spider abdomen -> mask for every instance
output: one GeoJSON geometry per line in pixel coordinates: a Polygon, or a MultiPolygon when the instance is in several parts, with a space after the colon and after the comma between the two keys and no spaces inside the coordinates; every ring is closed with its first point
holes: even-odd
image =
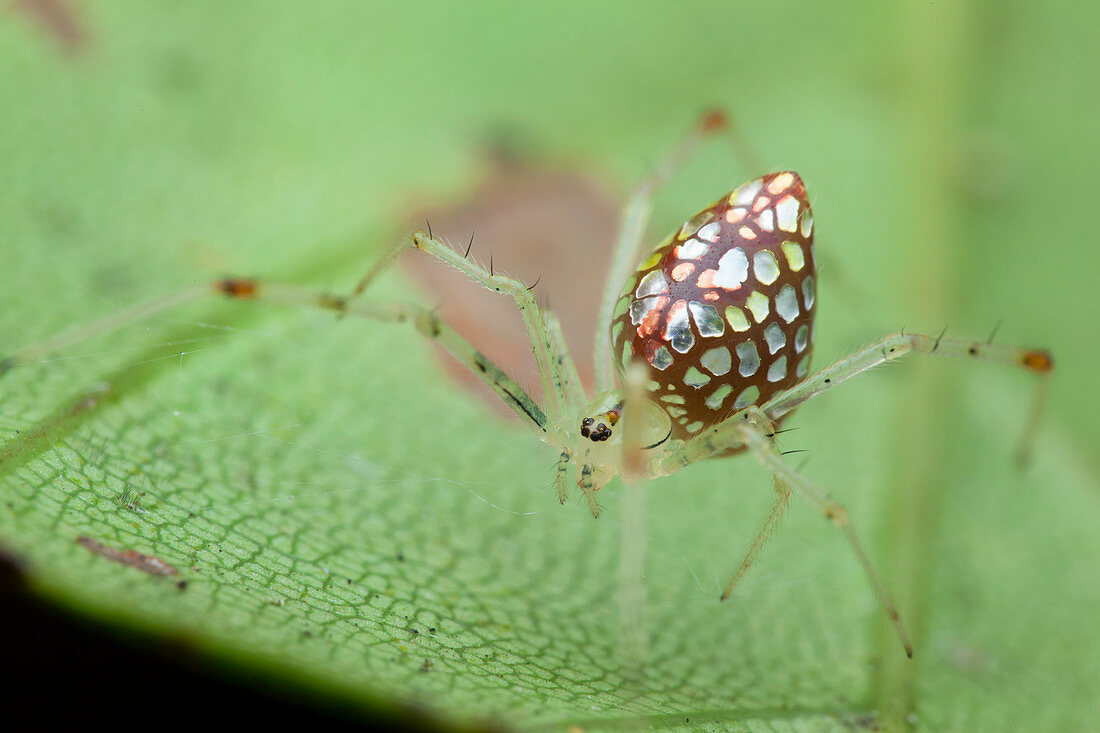
{"type": "Polygon", "coordinates": [[[678,232],[656,248],[628,282],[611,323],[611,337],[620,372],[633,359],[646,361],[650,370],[649,390],[673,422],[673,437],[685,439],[750,405],[760,404],[805,376],[809,368],[815,300],[812,213],[801,178],[795,172],[779,172],[748,182],[690,219],[678,232]]]}

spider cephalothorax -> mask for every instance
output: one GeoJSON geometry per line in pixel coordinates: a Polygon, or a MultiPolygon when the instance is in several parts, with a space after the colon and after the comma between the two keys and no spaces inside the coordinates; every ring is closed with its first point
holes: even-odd
{"type": "MultiPolygon", "coordinates": [[[[583,411],[579,424],[579,436],[594,443],[619,443],[620,432],[616,429],[623,417],[624,404],[620,390],[609,390],[596,397],[583,411]]],[[[669,418],[658,406],[652,403],[646,403],[640,407],[640,415],[636,416],[639,426],[639,437],[644,448],[650,449],[662,444],[671,436],[672,430],[669,418]]]]}
{"type": "Polygon", "coordinates": [[[594,442],[608,441],[612,434],[612,429],[618,422],[621,415],[622,403],[618,402],[614,408],[607,410],[592,417],[584,417],[581,422],[580,433],[582,437],[588,438],[594,442]]]}

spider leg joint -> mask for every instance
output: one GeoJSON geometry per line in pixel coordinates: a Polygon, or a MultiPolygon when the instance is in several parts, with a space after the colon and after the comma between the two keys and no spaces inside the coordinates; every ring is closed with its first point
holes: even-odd
{"type": "Polygon", "coordinates": [[[1027,368],[1036,373],[1046,373],[1052,371],[1054,366],[1053,358],[1049,351],[1043,350],[1030,350],[1025,353],[1022,358],[1022,364],[1027,368]]]}
{"type": "Polygon", "coordinates": [[[726,112],[719,108],[715,108],[705,111],[699,121],[699,129],[705,132],[716,132],[726,129],[729,125],[729,118],[726,112]]]}
{"type": "Polygon", "coordinates": [[[247,278],[229,277],[216,282],[214,288],[218,292],[232,298],[245,299],[249,299],[257,297],[259,293],[259,282],[253,278],[247,278]]]}
{"type": "MultiPolygon", "coordinates": [[[[419,314],[416,319],[416,328],[423,334],[433,339],[438,339],[442,331],[439,318],[434,312],[426,311],[419,314]]],[[[483,362],[478,361],[477,366],[482,372],[486,371],[483,362]]]]}

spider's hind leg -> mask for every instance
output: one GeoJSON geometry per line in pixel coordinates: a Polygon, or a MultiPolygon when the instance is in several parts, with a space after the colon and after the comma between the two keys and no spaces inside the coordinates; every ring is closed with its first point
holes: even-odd
{"type": "Polygon", "coordinates": [[[611,322],[621,287],[636,265],[657,191],[678,171],[706,138],[731,127],[727,115],[720,110],[710,110],[702,115],[692,127],[665,156],[651,173],[635,187],[623,211],[601,300],[594,345],[594,363],[597,391],[601,392],[614,387],[613,359],[604,326],[611,322]]]}
{"type": "Polygon", "coordinates": [[[773,423],[759,408],[750,408],[744,412],[745,419],[736,421],[738,432],[744,443],[758,460],[774,475],[779,485],[799,494],[813,504],[825,518],[841,529],[861,564],[885,611],[893,623],[897,634],[908,656],[912,658],[913,652],[911,642],[897,610],[885,586],[871,562],[856,532],[850,523],[847,509],[841,504],[830,498],[820,489],[786,463],[775,443],[773,423]]]}
{"type": "Polygon", "coordinates": [[[357,284],[346,300],[350,301],[356,299],[365,292],[377,277],[394,263],[401,252],[407,247],[408,243],[406,239],[402,239],[384,249],[357,284]]]}
{"type": "Polygon", "coordinates": [[[774,477],[774,486],[776,497],[768,514],[749,546],[741,563],[731,576],[720,597],[723,601],[729,598],[734,590],[754,564],[772,532],[778,524],[788,504],[791,491],[778,477],[774,477]]]}

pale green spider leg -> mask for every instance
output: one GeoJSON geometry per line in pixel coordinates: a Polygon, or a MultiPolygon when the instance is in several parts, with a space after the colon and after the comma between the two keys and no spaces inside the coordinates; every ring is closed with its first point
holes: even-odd
{"type": "Polygon", "coordinates": [[[540,439],[548,440],[550,435],[556,435],[557,425],[521,387],[460,335],[444,323],[433,311],[418,305],[395,303],[380,304],[367,301],[350,301],[346,298],[318,292],[305,288],[279,283],[262,283],[253,281],[257,287],[257,295],[246,296],[253,299],[262,299],[289,305],[312,306],[378,321],[411,323],[423,335],[439,343],[479,378],[489,386],[540,439]]]}
{"type": "Polygon", "coordinates": [[[439,343],[492,389],[526,426],[542,440],[560,440],[554,425],[540,407],[523,389],[468,342],[441,321],[435,313],[421,306],[398,303],[378,304],[366,301],[352,302],[345,298],[302,287],[247,278],[226,278],[209,286],[188,288],[163,298],[146,302],[17,351],[0,361],[0,374],[13,368],[41,360],[58,350],[198,299],[214,293],[238,300],[268,302],[298,307],[312,307],[381,322],[412,324],[421,334],[439,343]]]}
{"type": "MultiPolygon", "coordinates": [[[[569,415],[576,415],[580,413],[586,398],[576,367],[566,344],[559,320],[553,313],[544,310],[543,315],[549,339],[551,358],[558,364],[569,415]]],[[[569,467],[572,461],[572,452],[568,446],[562,449],[556,464],[555,475],[555,483],[557,498],[564,505],[568,498],[569,474],[569,467]]]]}
{"type": "MultiPolygon", "coordinates": [[[[543,330],[539,332],[538,337],[546,339],[550,361],[558,366],[557,380],[560,384],[568,415],[578,413],[586,399],[578,372],[566,344],[560,323],[556,315],[551,312],[539,309],[543,322],[543,330]]],[[[387,248],[361,279],[348,298],[349,303],[363,294],[381,271],[390,266],[398,254],[409,245],[403,240],[395,246],[387,248]]],[[[451,256],[449,252],[444,261],[453,264],[451,256]]],[[[463,258],[472,267],[478,267],[468,261],[464,253],[463,258]]],[[[484,285],[479,277],[474,277],[478,282],[484,285]]]]}
{"type": "Polygon", "coordinates": [[[567,415],[566,380],[557,361],[551,357],[551,338],[541,311],[527,285],[513,278],[496,274],[475,263],[449,246],[430,237],[422,232],[415,232],[411,238],[414,246],[459,270],[490,290],[511,296],[520,311],[527,329],[543,390],[546,409],[553,424],[560,425],[567,415]]]}
{"type": "MultiPolygon", "coordinates": [[[[912,646],[897,609],[850,522],[846,508],[841,503],[828,498],[826,494],[788,465],[775,444],[775,425],[759,407],[749,407],[696,437],[672,447],[654,462],[659,473],[673,471],[731,448],[746,447],[775,476],[777,493],[796,492],[807,500],[837,527],[841,529],[863,568],[885,611],[891,620],[907,655],[912,658],[912,646]]],[[[732,576],[721,597],[726,599],[751,565],[778,518],[786,500],[781,496],[754,540],[745,559],[732,576]]]]}
{"type": "MultiPolygon", "coordinates": [[[[558,323],[557,334],[552,333],[550,320],[557,322],[539,308],[528,286],[513,278],[496,274],[468,259],[468,250],[462,254],[424,232],[417,232],[411,235],[412,245],[467,275],[487,289],[512,296],[523,318],[531,344],[550,417],[557,423],[583,403],[584,399],[572,360],[564,346],[558,323]]],[[[346,301],[350,302],[362,295],[378,275],[392,264],[400,252],[408,246],[405,240],[397,245],[386,249],[360,280],[346,301]]]]}
{"type": "MultiPolygon", "coordinates": [[[[560,333],[554,334],[527,286],[518,280],[491,272],[471,261],[463,254],[421,232],[412,234],[413,245],[459,270],[490,290],[511,295],[525,321],[548,408],[550,429],[558,434],[568,432],[566,421],[577,416],[567,410],[571,399],[568,392],[573,389],[565,385],[575,381],[575,367],[569,368],[572,362],[560,333]]],[[[587,463],[580,466],[577,484],[583,493],[588,507],[595,518],[599,515],[593,466],[587,463]]],[[[568,450],[562,450],[556,480],[559,499],[564,495],[563,467],[572,457],[568,450]]]]}
{"type": "Polygon", "coordinates": [[[0,376],[15,368],[40,361],[61,350],[101,334],[111,332],[129,323],[149,317],[203,297],[209,293],[209,288],[205,286],[194,286],[177,291],[164,297],[144,302],[118,311],[93,322],[77,326],[47,339],[22,348],[0,359],[0,376]]]}
{"type": "Polygon", "coordinates": [[[623,376],[622,393],[624,417],[621,430],[622,446],[621,476],[624,484],[632,483],[644,479],[646,471],[647,458],[641,423],[629,416],[642,414],[645,404],[651,400],[646,385],[649,379],[648,365],[638,360],[631,360],[623,376]]]}
{"type": "MultiPolygon", "coordinates": [[[[579,411],[586,399],[576,367],[567,347],[559,320],[553,313],[536,308],[543,321],[543,328],[536,334],[529,332],[531,338],[545,339],[549,353],[549,360],[558,366],[558,373],[554,378],[560,385],[560,390],[563,396],[567,413],[571,415],[579,411]]],[[[386,248],[361,279],[346,300],[350,302],[362,295],[381,272],[392,265],[399,253],[408,247],[408,240],[401,240],[394,246],[386,248]]],[[[453,266],[453,250],[445,248],[445,256],[439,258],[453,266]]],[[[480,276],[470,275],[488,289],[494,289],[483,282],[484,268],[480,268],[480,276]]],[[[478,267],[467,260],[468,251],[463,256],[464,263],[473,269],[478,267]]],[[[440,256],[434,251],[430,251],[433,256],[440,256]]]]}
{"type": "Polygon", "coordinates": [[[567,415],[571,416],[579,414],[587,400],[580,377],[566,343],[560,322],[556,315],[549,311],[542,312],[548,339],[550,357],[559,369],[559,374],[566,403],[567,415]]]}
{"type": "Polygon", "coordinates": [[[848,520],[847,512],[839,503],[831,501],[806,481],[792,482],[798,475],[783,462],[773,443],[774,423],[803,403],[849,378],[880,364],[914,353],[970,358],[1027,369],[1041,376],[1040,388],[1030,412],[1021,447],[1023,456],[1034,434],[1053,363],[1047,351],[915,334],[899,334],[886,337],[816,373],[757,408],[749,408],[720,425],[658,458],[656,474],[668,473],[724,450],[741,446],[748,447],[771,470],[776,479],[777,500],[737,570],[733,574],[722,595],[726,599],[755,561],[786,504],[785,489],[792,488],[808,498],[828,518],[843,529],[887,612],[893,620],[910,656],[911,650],[896,610],[848,520]],[[744,431],[744,424],[764,427],[762,435],[771,446],[766,453],[761,450],[759,437],[748,440],[744,431]],[[785,467],[783,471],[775,470],[777,463],[785,467]]]}
{"type": "Polygon", "coordinates": [[[1017,453],[1019,462],[1026,462],[1039,420],[1053,366],[1053,359],[1048,351],[981,342],[931,336],[914,333],[898,333],[889,335],[866,347],[817,372],[785,391],[775,396],[761,407],[771,420],[778,420],[801,404],[851,377],[876,366],[912,353],[972,359],[1026,369],[1040,376],[1040,383],[1026,422],[1017,453]]]}
{"type": "Polygon", "coordinates": [[[621,288],[638,264],[639,250],[644,240],[645,232],[651,213],[656,192],[668,181],[708,136],[726,128],[728,121],[724,111],[712,110],[702,115],[692,130],[679,141],[646,179],[635,187],[622,214],[598,315],[594,343],[594,359],[597,394],[614,387],[611,346],[607,331],[612,319],[621,288]]]}
{"type": "Polygon", "coordinates": [[[768,513],[760,528],[754,536],[740,564],[727,583],[719,599],[726,600],[741,581],[758,558],[772,532],[777,526],[780,519],[788,504],[791,493],[790,489],[784,486],[778,477],[774,477],[773,483],[776,496],[768,513]]]}
{"type": "Polygon", "coordinates": [[[385,247],[360,280],[348,297],[349,301],[356,299],[366,291],[376,278],[380,274],[391,266],[399,255],[407,248],[408,244],[407,240],[403,238],[389,246],[385,247]]]}
{"type": "Polygon", "coordinates": [[[644,480],[646,463],[644,431],[640,420],[632,420],[629,416],[642,414],[649,397],[646,385],[648,378],[648,364],[631,360],[622,378],[623,420],[621,424],[622,447],[620,519],[619,605],[621,633],[619,643],[621,658],[637,673],[647,658],[648,629],[646,623],[646,591],[644,570],[646,535],[645,502],[646,497],[644,480]]]}
{"type": "Polygon", "coordinates": [[[875,591],[886,613],[891,620],[908,657],[913,657],[912,644],[895,604],[874,567],[855,530],[850,523],[847,510],[842,504],[831,499],[821,490],[787,464],[775,443],[773,423],[760,411],[750,408],[747,420],[740,425],[744,442],[759,461],[767,467],[780,482],[782,486],[797,492],[815,506],[824,517],[841,529],[856,555],[875,591]]]}

